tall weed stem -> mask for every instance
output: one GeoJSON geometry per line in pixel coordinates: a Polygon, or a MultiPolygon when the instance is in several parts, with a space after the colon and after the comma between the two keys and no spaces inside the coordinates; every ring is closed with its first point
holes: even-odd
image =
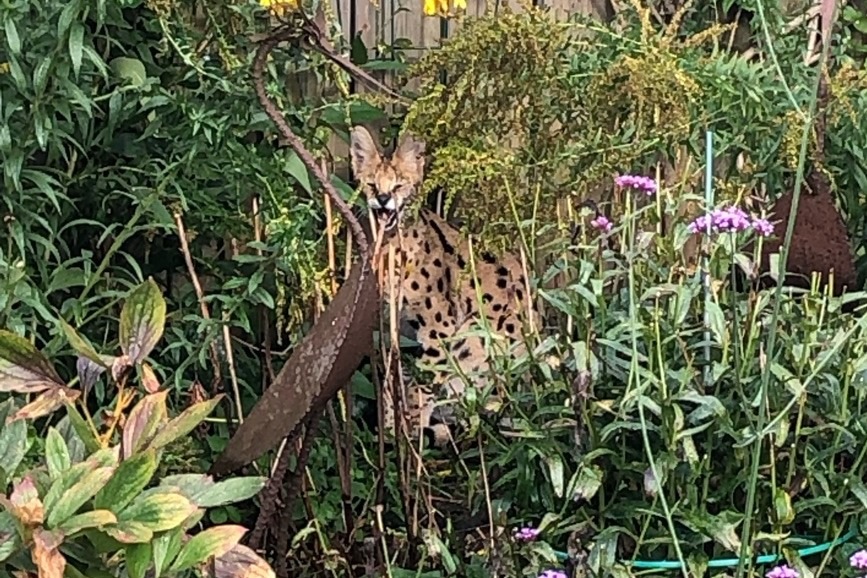
{"type": "MultiPolygon", "coordinates": [[[[761,458],[766,416],[768,405],[767,395],[771,372],[771,363],[774,358],[781,299],[788,255],[791,242],[804,175],[805,161],[812,124],[817,105],[819,88],[830,45],[827,39],[823,44],[822,51],[810,97],[808,112],[802,132],[793,195],[784,242],[781,246],[772,314],[768,337],[767,360],[761,368],[761,378],[759,394],[759,406],[755,429],[757,438],[753,441],[752,460],[745,507],[745,515],[740,537],[741,541],[738,564],[735,576],[739,578],[752,569],[754,559],[752,555],[751,538],[759,467],[761,458]]],[[[768,27],[759,1],[759,13],[763,26],[768,27]]]]}

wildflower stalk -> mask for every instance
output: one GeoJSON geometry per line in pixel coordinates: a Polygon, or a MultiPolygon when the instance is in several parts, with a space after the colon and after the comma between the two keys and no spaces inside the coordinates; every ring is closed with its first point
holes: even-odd
{"type": "MultiPolygon", "coordinates": [[[[783,282],[785,278],[786,265],[794,227],[801,190],[804,179],[804,169],[810,133],[817,104],[819,88],[830,45],[830,39],[825,39],[818,65],[807,114],[802,132],[792,203],[790,208],[786,232],[780,251],[777,282],[774,295],[773,312],[769,329],[767,355],[768,362],[761,369],[761,378],[759,394],[759,405],[755,431],[757,436],[753,443],[752,460],[745,509],[745,516],[742,527],[739,560],[735,575],[739,578],[752,569],[753,561],[751,539],[758,475],[764,437],[763,433],[768,405],[767,394],[771,371],[771,362],[774,358],[783,282]],[[747,560],[748,548],[750,556],[747,560]]],[[[759,10],[763,26],[767,26],[763,11],[759,10]]]]}
{"type": "Polygon", "coordinates": [[[673,544],[682,574],[685,578],[689,577],[672,516],[656,465],[648,434],[648,428],[644,409],[643,396],[643,387],[639,384],[637,331],[636,326],[637,322],[635,278],[634,268],[631,264],[634,260],[635,228],[635,220],[631,214],[632,202],[631,195],[627,194],[625,198],[626,206],[626,213],[629,217],[626,229],[629,233],[628,246],[628,259],[629,263],[628,274],[629,314],[633,324],[630,329],[632,354],[630,362],[629,387],[635,386],[638,390],[637,401],[644,448],[653,477],[658,489],[658,495],[672,539],[673,544]]]}

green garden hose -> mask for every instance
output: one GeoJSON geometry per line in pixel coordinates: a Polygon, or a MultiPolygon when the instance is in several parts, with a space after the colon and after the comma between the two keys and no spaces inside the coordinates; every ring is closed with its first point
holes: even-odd
{"type": "MultiPolygon", "coordinates": [[[[817,545],[804,548],[797,551],[798,556],[803,558],[827,551],[831,548],[844,544],[853,538],[858,534],[857,530],[853,527],[844,535],[834,540],[817,545]]],[[[633,568],[661,570],[680,569],[682,564],[676,560],[636,560],[631,562],[623,561],[622,563],[633,568]]],[[[732,567],[738,566],[739,558],[722,558],[709,560],[707,565],[711,568],[732,567]]],[[[768,554],[756,557],[755,565],[772,564],[783,559],[780,554],[768,554]]],[[[568,560],[568,554],[561,552],[554,552],[560,561],[568,560]]]]}

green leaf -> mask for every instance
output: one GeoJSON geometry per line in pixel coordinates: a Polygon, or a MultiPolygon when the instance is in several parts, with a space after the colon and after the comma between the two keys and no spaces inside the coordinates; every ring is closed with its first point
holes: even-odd
{"type": "Polygon", "coordinates": [[[197,403],[192,405],[179,415],[173,419],[160,430],[149,445],[150,448],[159,449],[188,434],[204,420],[222,400],[224,394],[220,394],[211,399],[197,403]]]}
{"type": "Polygon", "coordinates": [[[204,493],[216,485],[210,475],[204,474],[173,474],[160,479],[159,487],[182,494],[198,505],[195,499],[195,497],[204,493]]]}
{"type": "Polygon", "coordinates": [[[602,471],[599,467],[594,465],[590,466],[581,466],[581,468],[575,480],[571,494],[574,500],[589,500],[593,498],[599,489],[603,479],[603,475],[602,471]]]}
{"type": "Polygon", "coordinates": [[[119,521],[136,521],[153,532],[169,530],[178,526],[197,510],[196,506],[181,494],[173,493],[159,493],[137,498],[118,515],[119,521]]]}
{"type": "MultiPolygon", "coordinates": [[[[7,476],[13,475],[17,470],[28,450],[30,446],[30,442],[27,437],[27,422],[19,420],[6,424],[0,432],[0,467],[7,476]]],[[[14,405],[11,405],[13,400],[9,400],[10,407],[14,411],[14,405]]]]}
{"type": "Polygon", "coordinates": [[[555,495],[559,498],[563,497],[564,489],[564,474],[563,463],[558,454],[552,454],[545,457],[544,459],[548,467],[549,473],[551,480],[555,495]]]}
{"type": "Polygon", "coordinates": [[[41,99],[44,93],[48,80],[49,72],[51,69],[52,60],[46,58],[37,65],[33,73],[33,85],[36,97],[41,99]]]}
{"type": "Polygon", "coordinates": [[[16,56],[20,55],[21,51],[21,42],[15,23],[12,19],[10,13],[7,13],[5,17],[5,29],[7,45],[11,53],[16,56]]]}
{"type": "Polygon", "coordinates": [[[158,462],[155,451],[149,449],[121,462],[108,482],[96,495],[94,502],[94,508],[107,509],[115,513],[119,513],[131,503],[149,483],[158,466],[158,462]]]}
{"type": "Polygon", "coordinates": [[[102,357],[95,350],[88,340],[77,333],[76,330],[62,319],[58,319],[58,323],[61,329],[70,345],[77,354],[90,360],[100,366],[107,369],[108,367],[102,357]]]}
{"type": "Polygon", "coordinates": [[[142,398],[130,412],[123,430],[122,445],[124,458],[131,456],[146,446],[148,442],[155,438],[155,435],[162,425],[166,423],[167,415],[166,399],[168,391],[164,390],[156,393],[149,394],[142,398]]]}
{"type": "Polygon", "coordinates": [[[120,322],[120,345],[125,355],[129,357],[132,363],[139,363],[147,357],[159,341],[163,333],[166,315],[166,303],[158,287],[151,277],[133,290],[128,296],[121,311],[120,322]]]}
{"type": "Polygon", "coordinates": [[[80,22],[76,22],[72,24],[69,39],[69,52],[73,65],[73,69],[75,77],[78,77],[81,68],[83,44],[84,28],[80,22]]]}
{"type": "Polygon", "coordinates": [[[71,467],[71,460],[68,448],[62,436],[54,427],[50,427],[47,435],[45,448],[47,465],[51,479],[56,480],[71,467]]]}
{"type": "Polygon", "coordinates": [[[307,167],[300,158],[293,150],[288,155],[286,162],[286,170],[302,187],[307,193],[312,193],[312,188],[307,167]]]}
{"type": "Polygon", "coordinates": [[[63,493],[57,502],[48,513],[47,524],[49,528],[55,528],[67,520],[74,514],[103,487],[116,469],[112,466],[100,467],[88,472],[76,483],[63,493]]]}
{"type": "Polygon", "coordinates": [[[212,508],[232,503],[244,501],[253,497],[259,493],[264,485],[268,481],[268,477],[245,476],[221,481],[191,497],[194,503],[203,508],[212,508]]]}
{"type": "Polygon", "coordinates": [[[147,76],[146,70],[142,62],[137,59],[125,57],[117,57],[110,62],[110,66],[113,72],[119,77],[127,81],[133,86],[138,87],[145,83],[147,76]]]}
{"type": "Polygon", "coordinates": [[[115,525],[105,527],[103,530],[106,534],[118,542],[125,544],[146,543],[151,541],[153,537],[153,531],[144,524],[136,521],[121,521],[115,525]]]}
{"type": "Polygon", "coordinates": [[[791,502],[791,498],[788,492],[781,488],[776,488],[774,495],[774,508],[777,522],[786,525],[790,524],[794,521],[795,515],[791,502]]]}
{"type": "Polygon", "coordinates": [[[125,555],[127,572],[130,578],[144,578],[151,562],[152,554],[152,547],[150,543],[142,543],[140,544],[131,544],[125,548],[125,555]]]}
{"type": "Polygon", "coordinates": [[[78,411],[73,404],[67,404],[66,409],[70,424],[75,432],[81,440],[87,452],[92,454],[102,449],[100,443],[92,429],[78,411]]]}
{"type": "Polygon", "coordinates": [[[11,332],[4,330],[0,330],[0,392],[7,392],[28,393],[39,392],[52,387],[64,385],[51,364],[29,341],[11,332]]]}
{"type": "Polygon", "coordinates": [[[742,519],[742,515],[726,511],[714,516],[703,512],[685,511],[683,521],[687,526],[711,538],[730,552],[737,552],[741,544],[736,528],[742,519]]]}
{"type": "Polygon", "coordinates": [[[857,478],[853,477],[849,479],[849,485],[850,489],[855,496],[866,510],[867,508],[867,488],[862,481],[857,478]]]}
{"type": "Polygon", "coordinates": [[[20,538],[18,530],[18,524],[13,516],[9,511],[4,510],[0,512],[0,543],[0,562],[3,562],[20,549],[20,538]]]}
{"type": "Polygon", "coordinates": [[[178,528],[162,533],[153,539],[153,558],[155,570],[155,574],[154,578],[159,578],[160,574],[166,570],[168,566],[176,557],[182,545],[183,528],[178,528]]]}
{"type": "Polygon", "coordinates": [[[350,45],[350,58],[351,62],[359,66],[365,65],[368,61],[368,54],[369,52],[360,33],[358,33],[353,38],[350,45]]]}
{"type": "Polygon", "coordinates": [[[795,396],[799,396],[803,394],[804,386],[800,379],[789,371],[789,370],[778,363],[772,362],[770,366],[771,373],[795,396]]]}
{"type": "Polygon", "coordinates": [[[74,19],[77,19],[80,12],[80,0],[72,0],[66,3],[58,19],[56,36],[59,38],[64,38],[74,19]]]}
{"type": "Polygon", "coordinates": [[[116,465],[116,450],[111,448],[107,448],[98,451],[93,454],[84,461],[74,465],[67,470],[59,479],[52,483],[44,499],[46,511],[51,511],[60,500],[66,491],[76,484],[80,482],[85,475],[98,468],[116,465]]]}
{"type": "Polygon", "coordinates": [[[243,536],[248,530],[242,526],[234,525],[227,525],[210,528],[201,532],[191,538],[183,547],[169,569],[170,572],[176,572],[187,569],[202,563],[215,556],[221,556],[238,544],[243,536]]]}
{"type": "Polygon", "coordinates": [[[73,516],[57,527],[57,529],[62,531],[65,536],[70,536],[83,530],[116,524],[117,520],[115,514],[107,510],[102,509],[98,509],[73,516]]]}
{"type": "Polygon", "coordinates": [[[727,341],[727,336],[725,322],[725,317],[723,311],[717,303],[709,300],[706,304],[706,311],[708,315],[709,324],[709,328],[713,335],[717,344],[721,346],[725,345],[727,341]]]}

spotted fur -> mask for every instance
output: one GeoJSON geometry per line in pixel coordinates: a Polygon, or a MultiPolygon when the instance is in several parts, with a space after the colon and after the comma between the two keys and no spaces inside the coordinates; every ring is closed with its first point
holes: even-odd
{"type": "MultiPolygon", "coordinates": [[[[447,433],[444,424],[431,424],[437,400],[453,400],[464,394],[465,386],[464,375],[475,387],[485,387],[489,367],[489,359],[482,333],[469,334],[484,318],[491,333],[502,338],[502,343],[515,356],[524,350],[523,328],[527,310],[535,317],[520,261],[515,255],[507,254],[498,258],[486,253],[471,260],[468,243],[457,230],[434,212],[422,209],[412,223],[404,209],[422,183],[424,167],[424,143],[410,137],[404,137],[392,155],[382,155],[366,129],[357,126],[351,132],[351,156],[353,169],[381,228],[392,232],[388,242],[395,249],[397,269],[396,276],[400,283],[402,325],[422,347],[422,364],[434,366],[435,377],[432,384],[412,384],[406,392],[407,417],[414,436],[423,428],[432,428],[438,443],[444,443],[447,433]],[[450,357],[460,370],[455,372],[448,361],[450,357]]],[[[394,426],[390,392],[386,392],[386,428],[392,430],[394,426]]],[[[390,288],[387,283],[383,289],[384,297],[389,298],[390,288]]]]}

